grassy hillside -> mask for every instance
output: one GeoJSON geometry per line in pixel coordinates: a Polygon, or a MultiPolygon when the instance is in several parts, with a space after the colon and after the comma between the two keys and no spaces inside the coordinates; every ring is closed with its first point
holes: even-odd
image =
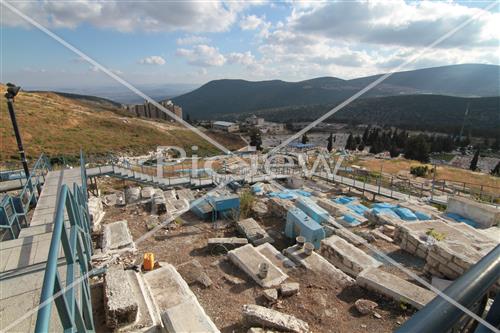
{"type": "MultiPolygon", "coordinates": [[[[119,109],[108,103],[101,104],[95,100],[88,101],[82,98],[72,99],[54,93],[36,92],[20,92],[15,101],[16,114],[27,155],[30,159],[35,159],[42,151],[53,157],[63,155],[68,158],[77,157],[81,147],[88,154],[97,154],[104,155],[111,152],[125,152],[133,154],[144,153],[153,150],[159,145],[173,145],[187,148],[197,144],[204,155],[219,152],[207,142],[182,126],[168,122],[152,121],[129,116],[119,109]]],[[[0,107],[0,159],[3,165],[18,160],[17,146],[15,140],[5,98],[1,98],[0,107]]],[[[226,136],[218,134],[217,139],[231,149],[239,148],[245,144],[237,136],[226,136]]],[[[5,86],[1,85],[2,97],[5,91],[5,86]]]]}
{"type": "MultiPolygon", "coordinates": [[[[298,82],[288,82],[276,80],[271,81],[219,80],[212,81],[193,91],[173,99],[175,103],[180,105],[193,119],[214,119],[223,115],[253,112],[264,109],[292,107],[298,107],[339,103],[377,79],[380,75],[347,80],[331,77],[324,77],[298,82]]],[[[491,96],[497,96],[500,88],[499,76],[500,66],[477,64],[466,64],[422,69],[395,73],[380,84],[365,94],[362,98],[418,94],[435,94],[466,97],[491,96]]]]}

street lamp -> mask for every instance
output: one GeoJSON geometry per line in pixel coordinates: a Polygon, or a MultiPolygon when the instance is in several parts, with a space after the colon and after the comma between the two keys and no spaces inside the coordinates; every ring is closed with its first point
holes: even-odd
{"type": "Polygon", "coordinates": [[[22,141],[17,123],[16,117],[14,109],[14,99],[20,90],[21,88],[11,83],[7,83],[7,91],[5,95],[7,102],[9,113],[12,123],[16,139],[20,156],[25,174],[27,180],[29,180],[30,174],[23,146],[22,141]]]}

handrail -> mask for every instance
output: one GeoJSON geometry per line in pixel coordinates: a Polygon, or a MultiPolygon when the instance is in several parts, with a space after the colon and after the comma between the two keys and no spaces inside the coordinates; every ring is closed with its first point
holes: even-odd
{"type": "MultiPolygon", "coordinates": [[[[469,309],[488,292],[488,291],[498,280],[500,276],[500,245],[497,246],[442,292],[463,306],[469,309]]],[[[400,333],[437,332],[447,332],[466,315],[463,311],[452,304],[442,297],[437,296],[423,308],[415,314],[395,332],[400,333]]]]}
{"type": "Polygon", "coordinates": [[[28,224],[26,217],[32,205],[37,202],[39,193],[38,192],[42,177],[45,182],[45,174],[51,169],[49,161],[45,154],[42,153],[35,163],[31,171],[30,176],[26,181],[19,195],[14,197],[9,195],[5,195],[10,199],[5,199],[0,202],[0,229],[9,229],[12,238],[17,238],[22,227],[28,224]],[[9,210],[11,214],[7,214],[9,210]],[[24,221],[22,225],[20,221],[24,221]]]}
{"type": "Polygon", "coordinates": [[[58,314],[62,325],[65,331],[94,332],[94,326],[92,312],[90,288],[88,276],[90,267],[92,248],[90,216],[88,210],[88,199],[86,191],[86,174],[83,153],[81,151],[81,167],[82,187],[74,183],[72,193],[66,184],[61,186],[58,195],[58,200],[52,235],[41,293],[40,302],[36,323],[35,332],[39,333],[48,332],[51,320],[52,302],[56,304],[58,314]],[[60,249],[62,245],[64,262],[66,269],[66,280],[64,285],[60,277],[58,267],[60,263],[60,249]],[[67,212],[68,221],[65,221],[65,212],[67,212]],[[76,298],[77,290],[81,299],[76,298]]]}

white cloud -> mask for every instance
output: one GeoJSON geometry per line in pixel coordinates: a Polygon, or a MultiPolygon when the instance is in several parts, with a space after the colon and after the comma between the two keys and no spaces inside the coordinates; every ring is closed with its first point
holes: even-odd
{"type": "Polygon", "coordinates": [[[250,51],[247,51],[243,53],[234,52],[227,55],[228,62],[231,63],[241,64],[247,66],[249,66],[255,64],[255,58],[250,51]]]}
{"type": "Polygon", "coordinates": [[[240,28],[243,30],[255,30],[261,26],[265,22],[263,18],[258,17],[255,15],[248,15],[243,18],[240,23],[240,28]]]}
{"type": "MultiPolygon", "coordinates": [[[[149,2],[145,1],[123,2],[116,0],[99,1],[81,0],[79,1],[49,1],[9,2],[14,6],[30,17],[51,28],[74,28],[85,23],[96,27],[116,30],[124,32],[135,31],[173,31],[177,30],[192,32],[217,32],[226,31],[236,21],[238,13],[243,10],[246,6],[227,6],[221,1],[213,1],[197,2],[187,1],[165,2],[159,1],[149,2]]],[[[9,10],[5,10],[1,22],[9,26],[29,26],[24,20],[9,10]]]]}
{"type": "Polygon", "coordinates": [[[166,62],[164,58],[160,56],[149,56],[139,60],[140,65],[141,64],[154,65],[164,65],[166,62]]]}
{"type": "Polygon", "coordinates": [[[415,46],[425,46],[436,40],[472,17],[477,13],[482,11],[483,15],[476,19],[442,43],[436,47],[481,46],[498,46],[498,36],[494,37],[491,33],[492,29],[500,30],[500,14],[485,11],[460,5],[452,2],[435,2],[427,1],[406,3],[402,0],[397,1],[363,2],[350,1],[323,3],[312,8],[302,9],[295,9],[289,19],[290,28],[296,32],[338,40],[387,45],[415,46]]]}
{"type": "Polygon", "coordinates": [[[190,35],[191,36],[187,36],[180,38],[177,39],[176,42],[179,45],[183,45],[202,44],[206,44],[211,41],[210,40],[209,38],[200,36],[190,35]]]}
{"type": "Polygon", "coordinates": [[[176,54],[179,56],[184,57],[188,60],[188,63],[192,65],[205,67],[208,66],[222,66],[226,61],[225,56],[221,54],[217,48],[205,44],[197,45],[190,49],[181,48],[177,50],[176,54]]]}

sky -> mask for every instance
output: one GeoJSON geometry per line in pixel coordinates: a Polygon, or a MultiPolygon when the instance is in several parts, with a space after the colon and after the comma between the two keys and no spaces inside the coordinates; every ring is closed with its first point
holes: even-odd
{"type": "MultiPolygon", "coordinates": [[[[11,4],[116,74],[133,84],[202,84],[214,79],[233,78],[252,80],[280,79],[287,81],[299,81],[315,77],[332,76],[347,79],[387,72],[404,62],[426,46],[478,13],[478,18],[404,68],[411,69],[465,63],[500,64],[500,1],[487,11],[483,10],[492,1],[427,1],[411,2],[399,0],[381,1],[274,1],[154,1],[106,0],[19,1],[9,0],[11,4]]],[[[116,84],[113,80],[5,7],[0,4],[1,12],[1,83],[11,81],[23,86],[35,88],[105,86],[116,84]]]]}

